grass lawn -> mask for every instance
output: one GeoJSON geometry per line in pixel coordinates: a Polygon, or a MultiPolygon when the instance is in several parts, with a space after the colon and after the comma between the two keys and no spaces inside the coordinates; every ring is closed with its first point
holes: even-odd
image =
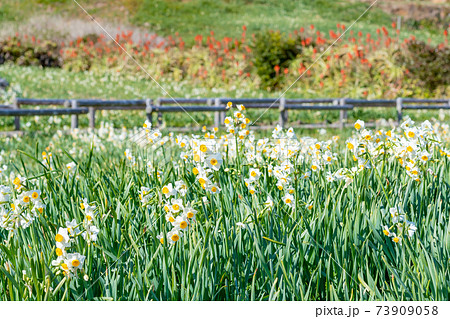
{"type": "MultiPolygon", "coordinates": [[[[351,1],[307,0],[292,1],[286,0],[260,0],[256,1],[238,0],[219,1],[205,0],[176,1],[172,0],[124,0],[98,1],[78,0],[80,4],[101,21],[115,21],[128,25],[140,26],[162,35],[173,35],[177,32],[183,37],[185,42],[189,44],[193,42],[196,34],[204,34],[214,31],[217,38],[227,37],[240,37],[243,25],[247,26],[249,34],[262,30],[270,29],[290,32],[301,27],[307,27],[311,24],[323,32],[336,28],[337,22],[348,26],[358,18],[370,4],[365,2],[351,1]]],[[[0,6],[0,21],[7,23],[22,23],[34,15],[45,14],[58,14],[74,18],[86,18],[86,16],[72,0],[3,0],[0,6]]],[[[375,33],[376,29],[384,25],[389,26],[397,17],[391,16],[375,6],[352,27],[356,31],[375,33]]],[[[412,34],[424,41],[431,37],[433,42],[442,42],[442,30],[436,28],[431,24],[420,29],[409,25],[403,27],[400,37],[407,37],[412,34]]]]}

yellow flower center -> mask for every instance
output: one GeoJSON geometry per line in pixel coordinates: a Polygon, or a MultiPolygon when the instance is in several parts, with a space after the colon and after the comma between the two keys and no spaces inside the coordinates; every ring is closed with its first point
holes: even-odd
{"type": "Polygon", "coordinates": [[[205,152],[207,151],[207,147],[206,146],[202,144],[200,147],[200,151],[205,152]]]}
{"type": "Polygon", "coordinates": [[[200,156],[197,154],[195,154],[194,157],[194,161],[198,162],[199,160],[200,162],[200,156]]]}
{"type": "Polygon", "coordinates": [[[185,229],[188,225],[186,221],[182,221],[180,224],[180,228],[183,229],[185,229]]]}
{"type": "Polygon", "coordinates": [[[62,242],[64,239],[64,237],[60,234],[56,234],[55,239],[57,242],[62,242]]]}
{"type": "Polygon", "coordinates": [[[68,267],[66,263],[62,263],[61,266],[63,269],[68,270],[68,267]]]}
{"type": "Polygon", "coordinates": [[[354,148],[354,145],[351,143],[347,143],[347,147],[350,151],[351,150],[354,148]]]}
{"type": "Polygon", "coordinates": [[[384,235],[389,236],[389,231],[385,229],[383,231],[384,235]]]}
{"type": "Polygon", "coordinates": [[[187,214],[187,216],[188,218],[192,218],[194,216],[193,212],[189,211],[187,214]]]}
{"type": "Polygon", "coordinates": [[[356,127],[354,128],[358,130],[361,129],[361,125],[359,123],[355,123],[354,127],[356,127]]]}
{"type": "Polygon", "coordinates": [[[216,164],[217,166],[218,161],[214,158],[213,157],[210,161],[211,165],[215,166],[216,164]]]}
{"type": "Polygon", "coordinates": [[[23,202],[28,203],[30,201],[30,197],[28,196],[24,196],[23,201],[23,202]]]}
{"type": "Polygon", "coordinates": [[[168,194],[169,192],[169,188],[166,186],[164,186],[162,190],[163,195],[164,194],[168,194]]]}
{"type": "Polygon", "coordinates": [[[162,236],[160,239],[160,243],[163,244],[164,244],[164,239],[162,236]]]}
{"type": "Polygon", "coordinates": [[[400,242],[399,241],[399,239],[400,238],[397,237],[393,238],[393,241],[396,243],[400,242]]]}
{"type": "Polygon", "coordinates": [[[178,204],[175,204],[171,207],[176,211],[178,211],[180,208],[178,204]]]}
{"type": "Polygon", "coordinates": [[[80,264],[79,260],[75,259],[72,261],[72,266],[74,267],[78,267],[80,264]]]}
{"type": "Polygon", "coordinates": [[[40,196],[39,195],[37,192],[33,192],[32,194],[32,198],[35,199],[36,199],[40,196]]]}
{"type": "Polygon", "coordinates": [[[63,254],[63,252],[61,248],[56,248],[56,255],[58,256],[62,256],[63,254]]]}
{"type": "Polygon", "coordinates": [[[256,177],[257,175],[258,174],[254,171],[252,171],[251,174],[252,177],[256,177]]]}
{"type": "Polygon", "coordinates": [[[175,242],[179,240],[179,236],[177,234],[173,234],[171,238],[171,240],[175,242]]]}
{"type": "Polygon", "coordinates": [[[286,198],[285,202],[288,204],[292,202],[293,201],[289,198],[286,198]]]}
{"type": "Polygon", "coordinates": [[[213,186],[211,189],[211,190],[214,194],[217,190],[217,188],[213,186]]]}

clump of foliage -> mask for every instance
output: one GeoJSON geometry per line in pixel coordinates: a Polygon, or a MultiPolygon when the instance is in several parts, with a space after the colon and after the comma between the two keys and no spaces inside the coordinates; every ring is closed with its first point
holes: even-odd
{"type": "Polygon", "coordinates": [[[450,85],[450,50],[448,46],[431,46],[419,41],[411,41],[408,44],[405,54],[399,56],[399,61],[405,65],[411,76],[419,80],[423,86],[430,90],[434,90],[441,86],[446,86],[450,85]]]}
{"type": "Polygon", "coordinates": [[[9,62],[22,66],[31,66],[54,67],[62,67],[62,59],[59,50],[59,46],[54,42],[48,40],[41,42],[22,42],[18,37],[12,37],[0,42],[0,65],[9,62]]]}
{"type": "Polygon", "coordinates": [[[269,31],[256,34],[252,45],[253,59],[253,63],[257,73],[261,80],[262,87],[270,88],[279,86],[281,79],[279,76],[281,70],[289,67],[291,61],[301,54],[302,50],[301,42],[299,37],[287,36],[279,31],[269,31]]]}

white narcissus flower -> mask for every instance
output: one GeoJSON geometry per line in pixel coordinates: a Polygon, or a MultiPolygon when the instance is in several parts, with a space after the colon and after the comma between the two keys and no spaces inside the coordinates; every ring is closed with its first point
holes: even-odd
{"type": "Polygon", "coordinates": [[[291,139],[295,137],[295,133],[293,128],[291,127],[287,130],[286,135],[287,137],[291,139]]]}
{"type": "Polygon", "coordinates": [[[263,204],[268,207],[273,207],[274,205],[272,198],[269,196],[268,195],[266,202],[263,204]]]}
{"type": "Polygon", "coordinates": [[[175,217],[173,216],[172,212],[168,212],[165,216],[166,222],[171,222],[171,223],[175,221],[175,217]]]}
{"type": "Polygon", "coordinates": [[[172,199],[170,207],[169,207],[171,212],[175,214],[177,214],[184,209],[183,203],[182,199],[172,199]]]}
{"type": "Polygon", "coordinates": [[[384,227],[383,225],[383,234],[386,236],[390,237],[392,234],[389,229],[389,227],[385,225],[384,227]]]}
{"type": "Polygon", "coordinates": [[[73,221],[66,221],[66,225],[68,232],[71,236],[75,236],[79,234],[78,224],[77,223],[75,219],[71,220],[73,221]]]}
{"type": "Polygon", "coordinates": [[[221,189],[217,184],[213,183],[207,186],[207,190],[213,194],[219,193],[221,190],[221,189]]]}
{"type": "Polygon", "coordinates": [[[326,179],[328,182],[333,182],[335,181],[335,177],[334,177],[333,173],[329,172],[327,172],[326,179]]]}
{"type": "Polygon", "coordinates": [[[249,185],[248,187],[249,193],[253,195],[254,194],[256,193],[256,190],[254,186],[253,185],[249,185]]]}
{"type": "Polygon", "coordinates": [[[354,125],[355,129],[359,131],[359,130],[364,129],[365,125],[364,121],[360,120],[357,120],[355,124],[354,125]]]}
{"type": "Polygon", "coordinates": [[[162,190],[162,194],[164,194],[166,198],[170,197],[171,196],[175,196],[177,193],[176,189],[173,188],[172,183],[168,183],[170,184],[163,186],[162,190]]]}
{"type": "Polygon", "coordinates": [[[67,256],[64,262],[67,266],[70,271],[75,274],[78,269],[82,269],[84,261],[86,257],[78,253],[74,253],[70,254],[67,254],[67,256]]]}
{"type": "Polygon", "coordinates": [[[294,196],[288,193],[282,198],[282,199],[284,203],[288,206],[292,208],[295,205],[294,196]]]}
{"type": "Polygon", "coordinates": [[[311,170],[310,172],[309,170],[305,172],[302,176],[303,179],[308,179],[311,175],[311,170]]]}
{"type": "Polygon", "coordinates": [[[96,226],[92,225],[87,225],[86,230],[86,231],[82,233],[83,238],[87,241],[93,241],[93,242],[97,241],[97,236],[99,232],[99,230],[96,226]]]}
{"type": "Polygon", "coordinates": [[[163,233],[159,233],[161,234],[157,235],[157,239],[159,240],[161,244],[164,244],[164,234],[163,233]]]}
{"type": "Polygon", "coordinates": [[[250,178],[249,179],[254,181],[258,180],[261,174],[260,170],[259,169],[251,168],[249,171],[250,178]]]}
{"type": "Polygon", "coordinates": [[[73,174],[76,169],[77,165],[76,166],[75,162],[71,162],[67,164],[66,167],[71,175],[72,174],[73,174]]]}
{"type": "Polygon", "coordinates": [[[407,221],[406,224],[406,228],[408,232],[408,236],[411,238],[415,233],[417,231],[417,227],[413,222],[407,221]]]}
{"type": "Polygon", "coordinates": [[[186,217],[182,216],[177,216],[174,222],[172,222],[173,227],[176,229],[185,230],[188,226],[188,222],[186,217]]]}
{"type": "Polygon", "coordinates": [[[55,236],[56,245],[61,248],[64,247],[69,247],[71,246],[70,239],[68,232],[68,229],[66,228],[59,227],[58,232],[55,236]]]}
{"type": "Polygon", "coordinates": [[[141,201],[142,204],[144,205],[148,204],[152,197],[151,194],[151,189],[147,187],[143,187],[142,185],[141,190],[139,193],[139,197],[141,201]]]}
{"type": "Polygon", "coordinates": [[[177,228],[173,228],[170,232],[167,233],[168,242],[171,244],[175,244],[183,235],[183,233],[178,229],[177,228]]]}
{"type": "Polygon", "coordinates": [[[190,204],[187,204],[184,209],[183,213],[186,217],[186,218],[195,220],[195,216],[197,212],[197,211],[190,206],[190,204]]]}
{"type": "Polygon", "coordinates": [[[208,167],[216,171],[218,171],[223,163],[223,161],[221,153],[217,153],[211,155],[206,158],[205,162],[207,166],[208,167]]]}
{"type": "Polygon", "coordinates": [[[400,244],[401,246],[402,238],[398,236],[394,233],[391,233],[392,241],[397,244],[400,244]]]}
{"type": "Polygon", "coordinates": [[[183,180],[180,180],[175,182],[175,188],[180,195],[180,196],[184,197],[186,195],[187,191],[187,186],[183,180]]]}

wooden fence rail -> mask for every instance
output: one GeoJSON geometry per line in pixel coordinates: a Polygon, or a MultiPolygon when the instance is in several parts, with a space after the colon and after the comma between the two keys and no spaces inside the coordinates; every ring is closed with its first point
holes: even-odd
{"type": "Polygon", "coordinates": [[[214,123],[217,128],[223,123],[227,110],[226,106],[229,101],[235,104],[244,104],[247,109],[279,109],[279,123],[283,128],[288,121],[288,111],[301,110],[336,110],[340,112],[338,127],[343,128],[347,121],[349,111],[356,107],[379,107],[396,108],[398,123],[402,120],[404,110],[419,110],[450,109],[450,99],[422,99],[400,98],[393,100],[364,100],[341,98],[297,99],[287,99],[283,97],[278,99],[272,98],[183,98],[176,99],[162,98],[152,99],[128,100],[64,99],[34,99],[18,98],[10,105],[0,105],[0,116],[15,116],[15,130],[20,131],[20,118],[24,116],[36,116],[71,115],[71,128],[78,128],[78,115],[83,114],[88,114],[90,127],[95,129],[95,114],[97,110],[144,110],[148,120],[152,122],[153,114],[157,115],[157,124],[162,125],[162,114],[169,112],[214,112],[214,123]],[[21,105],[34,106],[62,106],[62,108],[30,109],[21,109],[21,105]]]}

